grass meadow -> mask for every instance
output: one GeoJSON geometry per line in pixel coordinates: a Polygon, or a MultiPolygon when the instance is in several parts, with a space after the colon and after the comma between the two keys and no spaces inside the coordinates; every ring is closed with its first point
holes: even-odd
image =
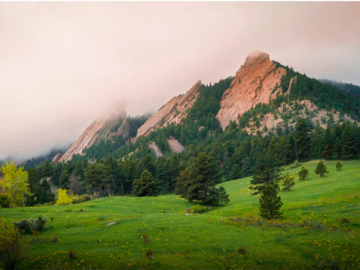
{"type": "Polygon", "coordinates": [[[302,269],[307,267],[311,269],[360,269],[360,161],[343,162],[343,171],[335,171],[335,162],[326,162],[329,172],[323,179],[314,173],[318,160],[301,164],[310,171],[310,177],[304,181],[299,181],[297,175],[300,168],[284,167],[284,172],[296,176],[295,187],[289,192],[279,192],[283,202],[282,210],[285,216],[282,221],[270,222],[259,219],[259,197],[250,195],[249,184],[250,178],[235,180],[221,184],[230,195],[230,202],[227,206],[215,208],[203,214],[186,214],[188,209],[193,206],[183,199],[173,194],[163,195],[156,197],[107,197],[67,206],[46,206],[6,209],[0,209],[0,218],[6,219],[8,223],[45,215],[49,220],[42,234],[37,237],[30,235],[30,258],[21,265],[21,269],[147,269],[302,269]],[[153,250],[152,259],[143,255],[147,249],[153,250]],[[72,249],[77,257],[70,262],[68,253],[72,249]],[[52,236],[57,236],[58,242],[52,242],[52,236]],[[145,242],[143,234],[149,237],[145,242]]]}

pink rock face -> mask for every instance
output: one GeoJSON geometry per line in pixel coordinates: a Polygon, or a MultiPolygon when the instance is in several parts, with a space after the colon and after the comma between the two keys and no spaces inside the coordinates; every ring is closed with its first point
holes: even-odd
{"type": "Polygon", "coordinates": [[[124,106],[115,105],[108,110],[101,114],[99,118],[92,123],[90,125],[81,135],[71,146],[64,154],[58,162],[66,162],[70,160],[74,154],[82,154],[83,149],[92,145],[97,142],[100,136],[104,137],[103,131],[110,126],[116,123],[121,119],[126,119],[126,114],[124,106]]]}
{"type": "Polygon", "coordinates": [[[59,153],[53,158],[52,162],[55,164],[57,164],[60,160],[62,156],[62,155],[63,154],[59,153]]]}
{"type": "Polygon", "coordinates": [[[147,136],[150,132],[163,125],[165,126],[173,122],[177,124],[180,123],[181,119],[186,117],[187,110],[192,107],[198,96],[198,91],[202,84],[199,80],[194,86],[183,95],[180,95],[173,98],[162,107],[152,116],[138,129],[136,138],[139,138],[141,136],[147,136]]]}
{"type": "Polygon", "coordinates": [[[269,59],[269,55],[263,52],[256,51],[252,53],[246,58],[245,62],[237,72],[229,88],[223,94],[221,102],[221,108],[216,116],[223,130],[229,125],[230,121],[238,121],[238,115],[242,115],[243,113],[260,103],[264,103],[268,104],[272,93],[276,85],[280,86],[282,76],[286,75],[286,70],[280,67],[276,68],[275,64],[269,59]]]}

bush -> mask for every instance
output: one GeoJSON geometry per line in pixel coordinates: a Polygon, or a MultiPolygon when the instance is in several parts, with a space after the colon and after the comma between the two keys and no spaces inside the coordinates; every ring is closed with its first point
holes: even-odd
{"type": "Polygon", "coordinates": [[[315,174],[320,175],[318,176],[322,177],[326,174],[324,173],[328,173],[326,165],[321,161],[320,161],[317,166],[315,170],[315,174]]]}
{"type": "Polygon", "coordinates": [[[302,168],[299,172],[299,174],[298,172],[299,178],[300,180],[304,180],[308,177],[309,173],[307,169],[303,167],[302,168]]]}
{"type": "Polygon", "coordinates": [[[150,260],[154,259],[153,258],[154,252],[150,249],[148,247],[144,253],[144,257],[150,260]]]}
{"type": "Polygon", "coordinates": [[[42,232],[44,228],[47,221],[47,217],[45,216],[41,217],[37,218],[39,219],[29,219],[31,230],[38,231],[38,232],[42,232]]]}
{"type": "Polygon", "coordinates": [[[14,222],[13,224],[15,229],[18,229],[21,234],[31,234],[31,225],[29,221],[27,220],[22,220],[19,222],[14,222]]]}
{"type": "Polygon", "coordinates": [[[82,197],[84,201],[88,201],[91,200],[91,196],[88,194],[84,194],[80,196],[82,197]]]}
{"type": "Polygon", "coordinates": [[[282,183],[283,187],[282,191],[290,191],[292,187],[293,188],[295,184],[294,177],[290,176],[292,175],[286,174],[284,178],[283,179],[282,183]]]}
{"type": "Polygon", "coordinates": [[[9,208],[10,206],[10,202],[8,196],[5,194],[0,194],[0,208],[9,208]]]}
{"type": "Polygon", "coordinates": [[[69,253],[69,258],[70,260],[74,260],[76,257],[76,255],[74,251],[73,250],[69,251],[68,255],[69,253]]]}
{"type": "Polygon", "coordinates": [[[350,223],[350,221],[348,219],[344,218],[342,218],[341,223],[342,224],[350,223]]]}
{"type": "Polygon", "coordinates": [[[0,222],[0,259],[4,264],[6,269],[15,270],[19,265],[22,261],[28,259],[28,241],[19,233],[18,229],[14,228],[7,228],[5,223],[0,222]]]}
{"type": "Polygon", "coordinates": [[[63,205],[72,204],[73,200],[72,198],[67,195],[67,191],[68,190],[59,188],[58,191],[58,198],[55,205],[63,205]]]}
{"type": "Polygon", "coordinates": [[[57,242],[58,241],[58,237],[55,235],[53,235],[52,238],[52,242],[57,242]]]}
{"type": "Polygon", "coordinates": [[[339,160],[336,164],[336,169],[337,171],[341,171],[343,166],[339,160]]]}

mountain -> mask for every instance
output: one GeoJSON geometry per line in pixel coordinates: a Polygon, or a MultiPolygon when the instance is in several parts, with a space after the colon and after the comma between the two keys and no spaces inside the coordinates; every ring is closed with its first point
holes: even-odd
{"type": "Polygon", "coordinates": [[[103,113],[93,122],[89,126],[61,157],[58,161],[61,162],[66,162],[70,160],[76,153],[81,155],[84,149],[88,148],[101,140],[107,140],[117,136],[121,136],[125,139],[129,137],[129,132],[130,128],[129,124],[127,120],[127,116],[124,104],[116,104],[103,113]]]}
{"type": "Polygon", "coordinates": [[[255,51],[248,56],[242,66],[237,72],[228,89],[224,93],[221,100],[221,108],[216,116],[223,130],[229,125],[230,121],[238,121],[238,115],[241,115],[259,103],[268,104],[274,88],[278,87],[278,91],[272,94],[275,96],[277,92],[281,90],[279,87],[281,83],[281,79],[286,72],[284,68],[276,66],[270,59],[268,54],[260,51],[255,51]]]}
{"type": "Polygon", "coordinates": [[[137,130],[136,140],[141,136],[147,136],[152,131],[159,127],[167,125],[173,123],[179,124],[183,118],[186,118],[187,113],[191,108],[195,102],[198,96],[198,91],[202,84],[201,81],[197,81],[184,95],[179,95],[173,98],[159,109],[156,113],[152,116],[137,130]]]}

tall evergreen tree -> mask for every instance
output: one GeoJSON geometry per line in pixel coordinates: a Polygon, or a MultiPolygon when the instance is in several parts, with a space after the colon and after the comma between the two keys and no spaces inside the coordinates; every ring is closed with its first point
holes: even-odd
{"type": "Polygon", "coordinates": [[[261,195],[259,199],[260,203],[260,216],[266,219],[276,219],[281,218],[283,213],[279,211],[283,204],[280,196],[276,196],[278,195],[278,188],[271,184],[269,184],[262,190],[261,195]]]}
{"type": "Polygon", "coordinates": [[[282,169],[279,166],[279,162],[278,157],[271,152],[272,151],[264,150],[260,155],[257,160],[253,169],[253,176],[250,182],[251,186],[248,188],[255,191],[251,194],[253,195],[259,194],[268,184],[272,184],[274,187],[279,188],[278,183],[281,179],[281,173],[282,169]]]}
{"type": "Polygon", "coordinates": [[[189,170],[189,174],[190,181],[189,186],[186,197],[190,202],[195,201],[201,204],[209,205],[213,204],[216,199],[217,201],[217,191],[215,185],[219,183],[221,179],[221,175],[218,166],[213,161],[212,157],[209,156],[205,153],[200,153],[195,159],[192,165],[189,170]]]}
{"type": "Polygon", "coordinates": [[[295,129],[295,139],[297,151],[297,159],[300,161],[308,161],[310,157],[311,151],[310,137],[309,135],[310,131],[306,122],[306,119],[302,118],[299,118],[296,124],[295,129]]]}

